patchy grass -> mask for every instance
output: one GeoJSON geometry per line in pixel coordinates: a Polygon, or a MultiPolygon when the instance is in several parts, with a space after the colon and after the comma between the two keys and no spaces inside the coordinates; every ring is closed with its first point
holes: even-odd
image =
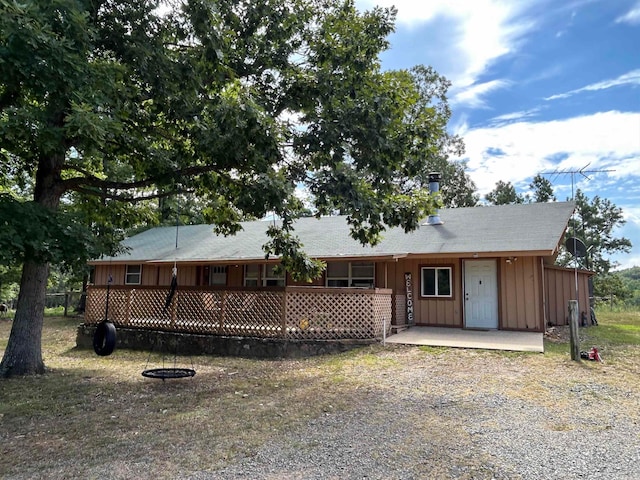
{"type": "Polygon", "coordinates": [[[450,350],[450,348],[439,346],[419,346],[418,349],[423,352],[436,355],[445,353],[450,350]]]}
{"type": "Polygon", "coordinates": [[[631,311],[615,313],[604,310],[598,312],[597,316],[598,320],[598,327],[588,327],[585,333],[586,340],[592,340],[600,343],[608,347],[616,348],[622,346],[640,346],[640,311],[631,311]]]}
{"type": "Polygon", "coordinates": [[[544,354],[548,356],[561,356],[570,355],[569,344],[565,342],[554,342],[545,340],[544,345],[544,354]]]}
{"type": "MultiPolygon", "coordinates": [[[[142,352],[118,350],[108,357],[97,357],[92,351],[75,349],[76,326],[81,319],[49,317],[44,320],[43,353],[48,372],[42,376],[0,380],[0,477],[41,478],[175,478],[193,472],[214,470],[236,459],[252,456],[257,449],[322,416],[339,411],[349,411],[368,401],[386,407],[365,421],[390,422],[390,412],[400,411],[405,400],[419,394],[430,402],[415,412],[392,416],[408,425],[441,425],[441,447],[464,441],[464,426],[457,423],[457,417],[442,417],[438,412],[455,404],[465,412],[474,412],[478,395],[493,395],[548,408],[559,413],[546,420],[550,429],[561,431],[573,430],[575,422],[565,412],[575,411],[576,396],[582,400],[581,415],[593,404],[593,415],[603,415],[597,404],[610,404],[626,418],[638,417],[637,380],[640,369],[640,317],[636,314],[599,315],[600,326],[581,329],[583,350],[594,344],[602,349],[606,364],[570,362],[567,343],[545,342],[546,354],[516,354],[437,347],[372,346],[337,355],[298,360],[259,360],[206,356],[176,358],[178,366],[191,367],[192,360],[197,371],[195,378],[163,381],[141,377],[143,368],[160,366],[161,358],[142,352]]],[[[0,355],[5,349],[12,322],[0,319],[0,355]]],[[[402,430],[419,442],[421,433],[408,427],[402,430]]]]}
{"type": "MultiPolygon", "coordinates": [[[[640,351],[640,311],[633,311],[611,312],[606,310],[597,312],[598,326],[580,327],[579,332],[580,350],[586,351],[595,346],[609,363],[619,361],[632,366],[638,363],[634,360],[640,351]]],[[[558,338],[550,339],[545,339],[545,355],[552,356],[569,357],[568,327],[557,327],[559,334],[558,338]]]]}
{"type": "MultiPolygon", "coordinates": [[[[164,381],[141,377],[142,369],[162,366],[162,357],[144,352],[117,350],[109,357],[98,357],[92,351],[75,349],[76,326],[82,321],[76,318],[48,317],[44,319],[43,352],[47,373],[40,376],[0,380],[0,477],[20,474],[29,476],[68,477],[85,476],[83,472],[90,471],[99,476],[107,463],[104,451],[114,460],[127,458],[127,464],[138,465],[152,478],[175,478],[180,471],[212,469],[241,456],[251,456],[255,449],[272,438],[325,413],[351,408],[356,404],[359,382],[349,374],[353,371],[378,371],[398,365],[395,360],[378,356],[379,348],[304,360],[256,360],[227,357],[177,357],[177,366],[191,367],[193,363],[197,372],[194,378],[164,381]]],[[[11,321],[3,321],[0,325],[0,355],[6,347],[11,321]]],[[[137,476],[124,470],[121,477],[137,476]]]]}

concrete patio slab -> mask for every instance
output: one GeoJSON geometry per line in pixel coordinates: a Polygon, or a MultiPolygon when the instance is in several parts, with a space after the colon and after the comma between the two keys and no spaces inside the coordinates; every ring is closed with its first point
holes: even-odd
{"type": "Polygon", "coordinates": [[[415,326],[387,337],[386,342],[391,343],[415,345],[439,346],[516,351],[537,352],[544,353],[543,333],[533,332],[522,332],[493,330],[487,331],[452,328],[424,327],[415,326]]]}

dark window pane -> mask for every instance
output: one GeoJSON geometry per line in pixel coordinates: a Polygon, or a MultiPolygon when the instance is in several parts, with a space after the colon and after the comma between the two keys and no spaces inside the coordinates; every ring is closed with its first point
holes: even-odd
{"type": "Polygon", "coordinates": [[[422,268],[422,296],[432,296],[436,295],[436,291],[435,274],[436,270],[433,268],[422,268]]]}
{"type": "Polygon", "coordinates": [[[374,278],[374,263],[370,262],[355,262],[351,264],[351,276],[355,278],[374,278]]]}
{"type": "Polygon", "coordinates": [[[327,265],[327,277],[331,278],[334,277],[348,277],[349,271],[349,262],[329,262],[327,265]]]}
{"type": "Polygon", "coordinates": [[[451,270],[447,268],[445,269],[438,269],[438,296],[451,296],[451,279],[450,274],[451,270]]]}

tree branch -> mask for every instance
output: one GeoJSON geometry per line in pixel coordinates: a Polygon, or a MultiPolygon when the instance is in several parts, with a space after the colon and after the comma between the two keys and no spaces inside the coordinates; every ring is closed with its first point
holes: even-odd
{"type": "MultiPolygon", "coordinates": [[[[75,177],[65,180],[63,183],[66,190],[80,191],[88,187],[92,187],[101,189],[130,190],[148,187],[152,186],[165,177],[165,175],[158,175],[135,181],[128,182],[104,180],[97,177],[86,170],[74,165],[66,165],[63,170],[79,172],[83,177],[75,177]]],[[[215,170],[215,165],[203,165],[201,166],[192,166],[182,169],[170,172],[170,176],[174,178],[185,177],[192,177],[211,172],[215,170]]]]}
{"type": "Polygon", "coordinates": [[[79,187],[71,190],[87,195],[94,196],[101,198],[131,203],[139,203],[145,201],[162,198],[164,198],[179,194],[191,194],[195,192],[195,190],[187,189],[173,189],[169,191],[161,192],[139,196],[124,195],[113,192],[113,193],[106,190],[94,189],[79,187]]]}

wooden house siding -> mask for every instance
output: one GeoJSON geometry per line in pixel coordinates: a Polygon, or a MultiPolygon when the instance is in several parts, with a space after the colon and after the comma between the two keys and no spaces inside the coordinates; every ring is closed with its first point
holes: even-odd
{"type": "MultiPolygon", "coordinates": [[[[388,289],[392,292],[389,319],[396,325],[405,325],[407,321],[406,311],[407,303],[405,280],[405,273],[412,273],[413,325],[464,328],[465,322],[464,277],[465,263],[474,259],[453,257],[446,258],[410,257],[384,261],[375,261],[375,289],[388,289]],[[421,296],[421,267],[452,267],[452,296],[448,298],[425,298],[421,296]]],[[[575,278],[573,270],[543,265],[540,256],[522,256],[517,258],[501,257],[496,258],[498,293],[498,329],[543,332],[547,322],[554,325],[565,325],[567,321],[567,302],[575,297],[575,278]]],[[[244,264],[227,265],[226,285],[209,287],[209,269],[213,264],[208,263],[178,264],[178,283],[180,287],[217,291],[228,289],[244,289],[244,264]]],[[[140,287],[157,287],[166,288],[170,284],[173,264],[142,263],[140,287]]],[[[104,264],[95,265],[94,286],[106,286],[110,274],[113,278],[112,286],[125,286],[126,264],[104,264]]],[[[579,289],[580,311],[588,312],[588,272],[579,271],[579,289]]],[[[311,283],[295,282],[287,275],[287,287],[325,288],[326,283],[325,275],[311,283]]]]}
{"type": "Polygon", "coordinates": [[[499,273],[500,293],[499,297],[500,313],[500,328],[507,330],[521,330],[544,331],[544,324],[541,291],[541,265],[538,257],[519,257],[517,258],[501,258],[499,264],[499,273]]]}
{"type": "MultiPolygon", "coordinates": [[[[227,271],[227,286],[234,287],[239,287],[243,285],[244,275],[244,269],[242,265],[229,265],[227,271]]],[[[207,283],[208,285],[208,278],[207,283]]]]}
{"type": "MultiPolygon", "coordinates": [[[[119,265],[98,265],[95,267],[94,280],[93,284],[100,285],[107,285],[110,275],[112,280],[111,285],[125,285],[125,276],[126,266],[118,264],[119,265]]],[[[146,270],[143,266],[143,272],[146,270]]]]}
{"type": "MultiPolygon", "coordinates": [[[[568,300],[576,300],[576,272],[572,269],[566,269],[558,267],[545,265],[544,269],[545,275],[544,275],[546,299],[546,319],[549,324],[562,326],[568,324],[568,300]]],[[[585,312],[588,318],[590,308],[588,279],[592,273],[578,270],[578,292],[579,312],[585,312]]]]}
{"type": "Polygon", "coordinates": [[[391,288],[404,297],[405,273],[410,272],[412,276],[415,325],[428,326],[462,327],[462,310],[461,306],[462,290],[462,272],[460,258],[439,258],[437,259],[405,259],[398,262],[393,279],[395,283],[391,288]],[[452,280],[453,294],[451,298],[425,298],[421,296],[421,267],[428,266],[452,266],[452,280]]]}

